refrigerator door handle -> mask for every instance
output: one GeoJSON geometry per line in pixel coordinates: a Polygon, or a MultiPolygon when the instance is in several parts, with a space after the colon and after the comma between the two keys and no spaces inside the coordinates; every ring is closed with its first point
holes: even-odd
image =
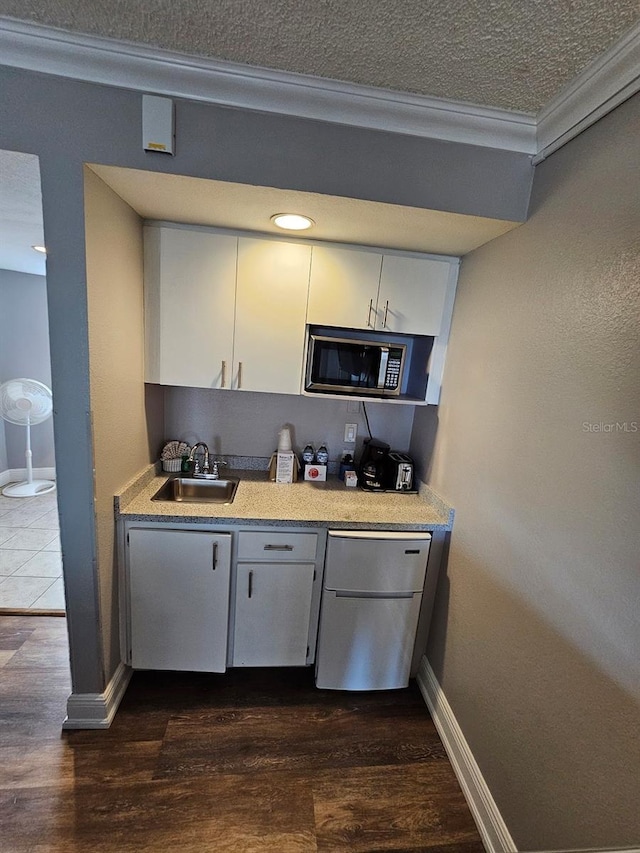
{"type": "Polygon", "coordinates": [[[420,591],[394,592],[366,592],[338,590],[335,593],[336,598],[369,599],[407,599],[411,598],[420,591]]]}

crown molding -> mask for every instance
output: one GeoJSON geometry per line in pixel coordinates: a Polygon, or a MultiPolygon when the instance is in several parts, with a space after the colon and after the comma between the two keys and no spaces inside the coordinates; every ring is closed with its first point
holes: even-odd
{"type": "Polygon", "coordinates": [[[537,154],[533,163],[538,163],[605,115],[640,90],[640,22],[609,49],[589,65],[540,111],[537,117],[537,154]]]}
{"type": "Polygon", "coordinates": [[[640,90],[640,23],[579,74],[535,116],[528,114],[263,68],[193,56],[137,44],[81,34],[0,16],[0,56],[3,65],[94,83],[229,106],[371,129],[531,154],[537,164],[640,90]]]}
{"type": "Polygon", "coordinates": [[[3,65],[89,82],[230,106],[390,132],[532,154],[536,153],[536,123],[533,115],[326,79],[192,56],[136,44],[69,32],[0,16],[0,57],[3,65]]]}

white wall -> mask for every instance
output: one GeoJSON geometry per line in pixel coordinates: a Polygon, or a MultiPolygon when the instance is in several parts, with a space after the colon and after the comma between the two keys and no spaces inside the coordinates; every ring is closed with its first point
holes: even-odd
{"type": "MultiPolygon", "coordinates": [[[[13,378],[33,378],[51,387],[51,375],[46,283],[46,277],[7,270],[0,270],[0,383],[13,378]]],[[[25,467],[25,427],[4,423],[0,428],[0,470],[25,467]],[[5,455],[2,440],[3,426],[6,439],[5,455]]],[[[52,419],[32,427],[33,467],[54,467],[55,461],[52,419]]]]}
{"type": "MultiPolygon", "coordinates": [[[[278,433],[284,424],[291,424],[294,449],[301,451],[308,441],[316,448],[325,441],[332,460],[338,460],[344,450],[353,453],[353,445],[344,444],[344,423],[358,423],[357,450],[361,449],[362,441],[368,435],[361,403],[358,413],[348,412],[348,401],[331,399],[327,396],[319,398],[275,394],[184,388],[166,388],[165,393],[165,439],[180,438],[194,444],[197,440],[205,441],[211,450],[219,454],[269,457],[277,447],[278,433]]],[[[414,406],[367,402],[366,408],[373,435],[401,451],[408,450],[414,414],[414,406]]]]}
{"type": "Polygon", "coordinates": [[[428,468],[427,448],[437,427],[429,483],[457,508],[448,563],[439,587],[427,655],[520,850],[633,847],[639,841],[640,703],[640,291],[640,96],[636,96],[537,167],[528,223],[467,256],[462,266],[437,425],[432,412],[416,414],[412,444],[428,468]]]}
{"type": "Polygon", "coordinates": [[[99,592],[105,674],[107,682],[119,662],[117,582],[113,495],[149,462],[143,378],[143,299],[142,226],[138,215],[129,207],[89,169],[85,169],[85,201],[91,404],[92,411],[99,592]]]}

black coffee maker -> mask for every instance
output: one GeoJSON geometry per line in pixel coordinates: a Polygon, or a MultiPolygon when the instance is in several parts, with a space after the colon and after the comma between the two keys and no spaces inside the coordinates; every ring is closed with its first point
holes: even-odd
{"type": "Polygon", "coordinates": [[[366,490],[383,490],[385,486],[386,460],[390,449],[390,445],[373,438],[364,441],[363,451],[359,468],[359,485],[366,490]]]}

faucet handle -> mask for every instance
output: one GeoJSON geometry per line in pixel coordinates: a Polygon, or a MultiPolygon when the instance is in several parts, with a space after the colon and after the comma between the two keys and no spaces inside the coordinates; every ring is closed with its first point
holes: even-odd
{"type": "Polygon", "coordinates": [[[227,463],[223,460],[216,459],[211,461],[212,469],[212,476],[219,476],[219,465],[225,465],[226,467],[227,463]]]}

